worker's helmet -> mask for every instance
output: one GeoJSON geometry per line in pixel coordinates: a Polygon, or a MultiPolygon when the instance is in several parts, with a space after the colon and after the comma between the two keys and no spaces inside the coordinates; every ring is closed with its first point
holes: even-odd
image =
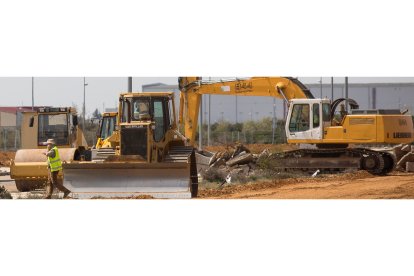
{"type": "Polygon", "coordinates": [[[55,144],[55,140],[53,139],[48,139],[46,143],[48,146],[49,144],[54,145],[55,144]]]}

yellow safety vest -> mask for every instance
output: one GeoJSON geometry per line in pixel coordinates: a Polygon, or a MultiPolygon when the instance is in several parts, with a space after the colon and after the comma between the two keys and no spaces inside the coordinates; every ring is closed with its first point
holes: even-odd
{"type": "Polygon", "coordinates": [[[55,145],[52,149],[55,151],[55,156],[54,158],[48,157],[48,161],[50,168],[51,172],[59,171],[62,170],[62,162],[61,162],[59,154],[58,149],[55,145]]]}

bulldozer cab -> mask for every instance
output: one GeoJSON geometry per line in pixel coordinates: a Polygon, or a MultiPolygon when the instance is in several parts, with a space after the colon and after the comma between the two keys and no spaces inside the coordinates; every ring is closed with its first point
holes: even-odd
{"type": "Polygon", "coordinates": [[[173,92],[154,92],[152,93],[133,93],[121,94],[119,110],[120,112],[119,121],[120,135],[121,139],[120,144],[120,155],[137,155],[151,163],[151,148],[157,144],[165,141],[167,131],[175,125],[174,113],[173,92]]]}

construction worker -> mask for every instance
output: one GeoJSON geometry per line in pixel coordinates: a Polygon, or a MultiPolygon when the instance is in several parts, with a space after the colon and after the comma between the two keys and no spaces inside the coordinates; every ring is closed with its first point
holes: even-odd
{"type": "Polygon", "coordinates": [[[43,154],[47,156],[48,168],[49,173],[48,176],[48,182],[47,182],[45,199],[51,199],[52,194],[55,186],[60,190],[64,194],[63,198],[66,198],[70,193],[70,191],[64,187],[61,183],[58,182],[58,175],[62,168],[62,163],[60,159],[59,152],[54,140],[55,139],[48,139],[46,143],[47,145],[47,152],[43,154]]]}

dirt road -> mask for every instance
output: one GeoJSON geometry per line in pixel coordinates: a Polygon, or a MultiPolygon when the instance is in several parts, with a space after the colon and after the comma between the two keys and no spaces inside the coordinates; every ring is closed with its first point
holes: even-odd
{"type": "Polygon", "coordinates": [[[373,176],[363,170],[355,173],[325,176],[317,178],[305,178],[276,180],[261,182],[257,182],[253,184],[230,185],[219,189],[202,189],[199,197],[207,199],[312,199],[414,199],[414,174],[394,172],[387,176],[373,176]]]}
{"type": "MultiPolygon", "coordinates": [[[[278,180],[271,180],[258,182],[254,183],[224,186],[222,189],[210,189],[200,188],[199,195],[199,199],[414,199],[414,174],[394,172],[387,176],[377,177],[363,171],[354,173],[333,175],[325,175],[314,178],[309,177],[305,178],[293,178],[278,180]]],[[[0,186],[4,186],[10,192],[18,194],[13,180],[10,180],[9,176],[0,176],[0,186]]]]}

